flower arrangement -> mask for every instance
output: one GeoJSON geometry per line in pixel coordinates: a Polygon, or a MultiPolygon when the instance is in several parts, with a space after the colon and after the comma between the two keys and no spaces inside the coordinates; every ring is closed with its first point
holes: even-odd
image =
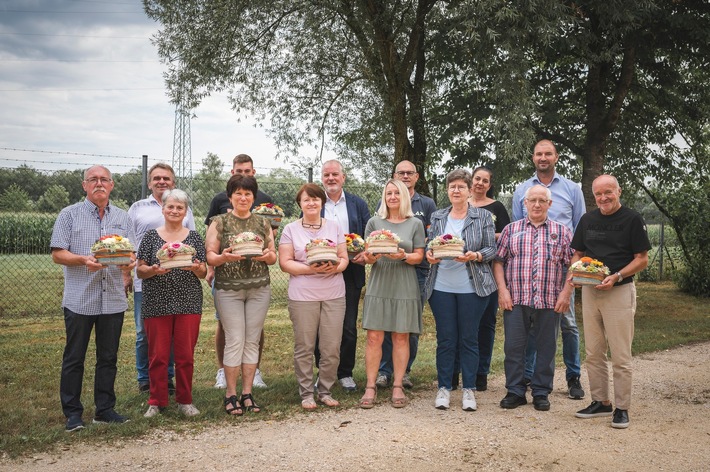
{"type": "Polygon", "coordinates": [[[192,255],[196,254],[196,250],[191,246],[184,244],[180,242],[172,242],[164,244],[157,252],[156,255],[159,259],[171,259],[180,254],[187,254],[192,255]]]}
{"type": "Polygon", "coordinates": [[[608,268],[601,261],[594,259],[590,257],[582,257],[581,259],[570,266],[570,270],[574,272],[581,272],[593,274],[597,274],[607,276],[610,272],[608,268]]]}
{"type": "Polygon", "coordinates": [[[312,239],[306,246],[306,250],[309,250],[313,248],[322,247],[333,247],[333,248],[337,247],[336,243],[328,239],[322,238],[317,239],[312,239]]]}
{"type": "Polygon", "coordinates": [[[346,233],[345,237],[347,252],[352,253],[357,253],[362,252],[365,248],[365,243],[361,236],[355,233],[346,233]]]}
{"type": "Polygon", "coordinates": [[[434,247],[448,245],[463,245],[464,241],[460,237],[450,234],[443,234],[432,239],[429,243],[429,247],[434,247]]]}
{"type": "Polygon", "coordinates": [[[93,244],[91,248],[91,253],[102,252],[131,252],[135,250],[133,245],[128,238],[115,234],[107,235],[102,237],[93,244]]]}
{"type": "Polygon", "coordinates": [[[263,244],[263,239],[257,234],[252,232],[243,232],[236,235],[229,236],[229,240],[230,246],[234,246],[241,243],[250,242],[255,242],[263,244]]]}
{"type": "Polygon", "coordinates": [[[281,207],[272,203],[263,203],[253,209],[252,213],[260,215],[268,215],[284,217],[285,213],[281,207]]]}
{"type": "Polygon", "coordinates": [[[392,240],[399,243],[401,240],[398,235],[386,229],[381,229],[383,230],[378,230],[371,232],[367,238],[367,242],[388,240],[392,240]]]}

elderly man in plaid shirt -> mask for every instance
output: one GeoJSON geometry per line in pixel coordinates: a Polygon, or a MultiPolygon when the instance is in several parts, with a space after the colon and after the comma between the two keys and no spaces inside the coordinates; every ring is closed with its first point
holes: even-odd
{"type": "Polygon", "coordinates": [[[498,249],[493,269],[499,292],[499,304],[505,310],[503,315],[505,339],[504,343],[506,384],[507,394],[500,404],[501,408],[512,409],[527,403],[524,378],[526,345],[531,330],[537,347],[537,361],[531,384],[534,409],[542,411],[550,410],[549,394],[553,386],[558,327],[561,315],[568,309],[573,288],[564,282],[571,255],[570,245],[572,233],[565,225],[548,219],[547,214],[552,202],[550,190],[541,185],[535,185],[525,192],[524,204],[527,210],[527,216],[505,227],[498,242],[498,249]]]}
{"type": "Polygon", "coordinates": [[[67,419],[65,427],[66,432],[81,430],[84,426],[82,416],[84,407],[81,401],[85,357],[92,331],[95,331],[96,361],[94,384],[94,400],[96,407],[93,423],[124,423],[128,419],[114,411],[116,400],[114,386],[117,369],[117,356],[125,310],[127,309],[127,290],[131,281],[131,271],[136,262],[123,266],[102,266],[91,253],[91,246],[102,236],[116,234],[133,240],[132,224],[127,212],[110,204],[109,197],[114,185],[110,171],[103,166],[95,165],[85,171],[82,186],[87,195],[85,200],[67,207],[60,212],[54,226],[50,244],[53,262],[63,266],[65,280],[62,305],[64,312],[66,342],[63,355],[60,386],[60,396],[63,412],[67,419]]]}

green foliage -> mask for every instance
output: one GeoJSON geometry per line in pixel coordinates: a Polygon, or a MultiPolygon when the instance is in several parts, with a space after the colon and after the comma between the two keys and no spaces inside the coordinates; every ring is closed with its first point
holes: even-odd
{"type": "Polygon", "coordinates": [[[69,194],[65,188],[59,185],[55,184],[50,186],[40,198],[37,203],[37,209],[40,211],[50,213],[58,213],[63,208],[69,205],[69,194]]]}
{"type": "Polygon", "coordinates": [[[32,211],[33,205],[27,192],[14,183],[4,190],[4,191],[0,197],[0,211],[12,212],[32,211]]]}
{"type": "Polygon", "coordinates": [[[0,253],[5,254],[25,253],[26,254],[49,254],[49,249],[52,230],[57,215],[53,214],[20,213],[0,213],[0,253]]]}
{"type": "Polygon", "coordinates": [[[191,205],[194,214],[203,216],[207,214],[210,203],[216,194],[225,190],[227,181],[230,175],[224,171],[224,163],[216,154],[208,152],[207,156],[202,161],[202,169],[193,177],[192,188],[193,192],[191,205]]]}

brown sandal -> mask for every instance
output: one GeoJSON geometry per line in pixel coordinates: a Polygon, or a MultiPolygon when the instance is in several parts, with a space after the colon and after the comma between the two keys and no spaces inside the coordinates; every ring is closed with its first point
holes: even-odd
{"type": "Polygon", "coordinates": [[[365,395],[368,389],[373,390],[374,394],[372,397],[366,397],[363,395],[358,404],[359,407],[363,409],[370,409],[375,406],[377,390],[376,386],[372,387],[367,385],[365,388],[365,395]]]}
{"type": "MultiPolygon", "coordinates": [[[[407,405],[408,401],[407,397],[404,395],[402,397],[396,397],[393,395],[391,399],[391,405],[395,408],[402,408],[407,405]]],[[[393,385],[392,390],[394,395],[394,389],[400,389],[402,392],[404,394],[404,390],[402,385],[393,385]]]]}

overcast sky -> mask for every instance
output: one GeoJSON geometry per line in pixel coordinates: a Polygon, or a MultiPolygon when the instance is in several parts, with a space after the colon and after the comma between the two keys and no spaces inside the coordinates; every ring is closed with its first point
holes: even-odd
{"type": "MultiPolygon", "coordinates": [[[[162,74],[164,69],[150,40],[160,25],[147,18],[139,0],[1,0],[0,5],[0,167],[15,167],[23,162],[35,168],[51,170],[84,167],[94,163],[106,164],[113,172],[122,173],[140,165],[140,155],[147,154],[151,162],[172,160],[175,111],[167,97],[162,74]],[[102,156],[136,156],[132,158],[106,157],[102,156]]],[[[282,165],[274,159],[276,148],[272,141],[246,117],[239,117],[230,107],[224,95],[206,99],[195,112],[197,116],[191,122],[193,172],[197,172],[207,152],[216,153],[227,164],[237,152],[252,155],[260,174],[282,165]]]]}

